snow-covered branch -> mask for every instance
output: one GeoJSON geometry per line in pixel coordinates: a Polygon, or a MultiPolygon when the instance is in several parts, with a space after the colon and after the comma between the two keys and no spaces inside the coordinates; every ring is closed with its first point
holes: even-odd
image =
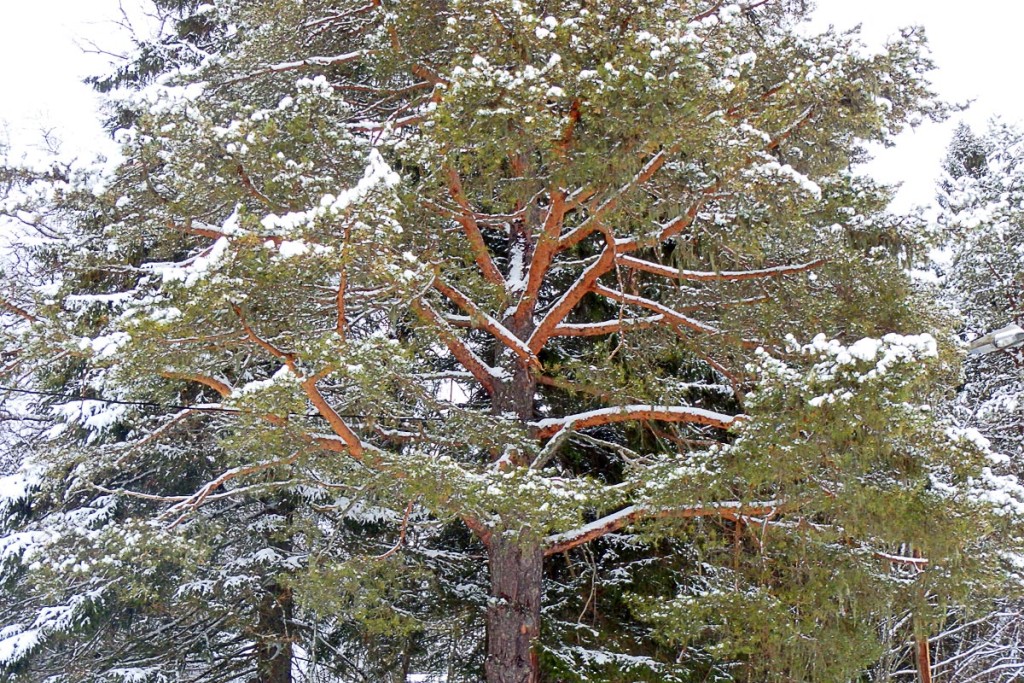
{"type": "Polygon", "coordinates": [[[667,321],[677,324],[697,332],[716,334],[720,332],[717,328],[697,320],[688,317],[664,305],[640,296],[628,294],[599,285],[595,285],[593,291],[598,294],[621,303],[635,305],[659,314],[667,321]]]}
{"type": "Polygon", "coordinates": [[[614,267],[616,249],[612,236],[605,232],[606,244],[599,258],[584,270],[573,284],[567,288],[563,294],[555,303],[540,322],[528,341],[529,348],[535,353],[539,353],[549,338],[553,335],[555,330],[565,319],[573,309],[594,286],[599,278],[614,267]]]}
{"type": "MultiPolygon", "coordinates": [[[[517,322],[521,322],[533,313],[542,286],[551,266],[553,259],[558,251],[558,239],[564,217],[567,211],[565,193],[562,189],[551,191],[550,200],[551,202],[532,256],[520,297],[512,316],[517,322]]],[[[511,283],[513,288],[518,283],[511,283]]]]}
{"type": "Polygon", "coordinates": [[[656,154],[625,184],[603,202],[578,226],[569,231],[560,239],[559,248],[563,250],[568,249],[585,239],[595,231],[600,229],[602,219],[615,209],[620,201],[629,191],[644,184],[652,178],[662,167],[668,159],[672,150],[661,150],[656,154]]]}
{"type": "Polygon", "coordinates": [[[607,335],[631,329],[646,329],[665,321],[665,315],[656,315],[640,318],[626,318],[593,323],[582,323],[576,324],[564,323],[556,327],[552,336],[564,336],[583,337],[607,335]]]}
{"type": "Polygon", "coordinates": [[[773,278],[815,269],[826,263],[827,259],[819,259],[805,263],[742,271],[701,271],[678,269],[626,255],[621,255],[616,258],[618,264],[631,268],[674,279],[690,281],[738,281],[773,278]]]}
{"type": "Polygon", "coordinates": [[[497,379],[494,370],[480,359],[475,352],[460,339],[452,329],[429,303],[420,298],[413,302],[414,309],[422,319],[433,327],[445,345],[457,360],[482,385],[489,395],[495,392],[497,379]]]}
{"type": "Polygon", "coordinates": [[[462,227],[481,273],[485,279],[504,288],[506,284],[504,278],[492,259],[472,209],[463,189],[461,179],[457,171],[452,168],[447,168],[448,187],[451,197],[459,206],[461,211],[455,218],[462,227]]]}
{"type": "Polygon", "coordinates": [[[746,503],[731,501],[688,507],[653,510],[638,506],[630,506],[575,529],[565,532],[548,536],[544,543],[544,552],[545,556],[561,553],[589,542],[644,519],[683,519],[703,517],[718,517],[731,520],[737,520],[752,516],[768,516],[777,514],[780,506],[777,501],[746,503]]]}
{"type": "Polygon", "coordinates": [[[692,423],[724,429],[730,428],[745,418],[740,415],[730,415],[700,408],[685,406],[641,405],[609,407],[558,418],[549,418],[530,423],[537,438],[547,438],[556,434],[566,426],[577,429],[629,421],[650,420],[666,422],[692,423]]]}
{"type": "Polygon", "coordinates": [[[497,340],[512,351],[522,362],[536,368],[540,368],[540,362],[537,357],[529,347],[492,316],[481,310],[469,297],[459,290],[437,278],[434,282],[434,288],[458,306],[469,315],[471,325],[487,331],[497,340]]]}

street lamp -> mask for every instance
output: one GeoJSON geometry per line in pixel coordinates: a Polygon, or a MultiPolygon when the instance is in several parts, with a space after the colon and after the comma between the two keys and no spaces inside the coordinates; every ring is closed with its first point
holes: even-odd
{"type": "Polygon", "coordinates": [[[1014,348],[1024,345],[1024,328],[1016,324],[1010,324],[1000,329],[996,330],[970,342],[968,354],[972,356],[982,355],[1005,349],[1014,348]]]}

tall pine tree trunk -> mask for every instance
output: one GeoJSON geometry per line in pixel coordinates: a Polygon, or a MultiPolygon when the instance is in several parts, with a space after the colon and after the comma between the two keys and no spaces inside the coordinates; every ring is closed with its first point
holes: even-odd
{"type": "MultiPolygon", "coordinates": [[[[543,550],[539,537],[530,529],[517,528],[517,519],[506,520],[490,539],[488,551],[491,596],[486,614],[487,654],[485,665],[487,683],[540,683],[538,656],[535,647],[539,638],[541,599],[543,584],[543,550]]],[[[497,414],[514,414],[525,424],[533,418],[536,383],[528,368],[517,365],[508,368],[511,376],[495,393],[493,407],[497,414]]],[[[528,338],[533,323],[528,323],[527,329],[512,330],[521,338],[528,338]]],[[[509,465],[522,467],[529,464],[514,456],[509,465]]]]}
{"type": "Polygon", "coordinates": [[[539,636],[542,583],[543,551],[538,539],[531,540],[509,533],[496,533],[491,540],[489,550],[491,597],[487,612],[487,643],[486,676],[487,683],[539,683],[539,668],[537,655],[534,646],[539,636]]]}

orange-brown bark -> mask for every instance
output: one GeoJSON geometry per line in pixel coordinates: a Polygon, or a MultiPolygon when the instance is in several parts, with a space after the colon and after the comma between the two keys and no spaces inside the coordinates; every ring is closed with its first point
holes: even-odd
{"type": "Polygon", "coordinates": [[[459,175],[454,169],[448,168],[448,181],[449,193],[462,210],[456,219],[462,227],[481,273],[486,280],[504,287],[506,282],[494,263],[483,237],[473,211],[465,195],[459,175]]]}
{"type": "Polygon", "coordinates": [[[458,362],[473,375],[473,376],[489,394],[494,394],[496,387],[496,380],[488,368],[465,343],[461,341],[451,328],[429,304],[420,298],[413,302],[413,308],[422,319],[433,326],[443,342],[458,362]]]}

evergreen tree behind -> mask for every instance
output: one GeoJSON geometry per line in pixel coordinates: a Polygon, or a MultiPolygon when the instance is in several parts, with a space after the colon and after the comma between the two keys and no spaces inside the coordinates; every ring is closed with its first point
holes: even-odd
{"type": "MultiPolygon", "coordinates": [[[[1024,322],[1021,300],[1024,290],[1021,255],[1024,248],[1024,136],[1017,126],[995,120],[981,136],[964,124],[958,126],[949,147],[939,193],[940,219],[951,259],[944,268],[947,296],[962,316],[966,339],[974,339],[1005,326],[1024,322]]],[[[1020,402],[1024,394],[1021,371],[1023,356],[1019,347],[967,358],[964,381],[953,407],[958,423],[997,454],[989,475],[1017,482],[1024,466],[1024,421],[1020,402]]],[[[1016,580],[990,611],[976,610],[963,613],[940,642],[940,658],[952,662],[946,668],[950,681],[984,680],[1012,682],[1024,674],[1024,635],[1020,628],[1024,607],[1020,599],[1018,567],[1016,580]]]]}

